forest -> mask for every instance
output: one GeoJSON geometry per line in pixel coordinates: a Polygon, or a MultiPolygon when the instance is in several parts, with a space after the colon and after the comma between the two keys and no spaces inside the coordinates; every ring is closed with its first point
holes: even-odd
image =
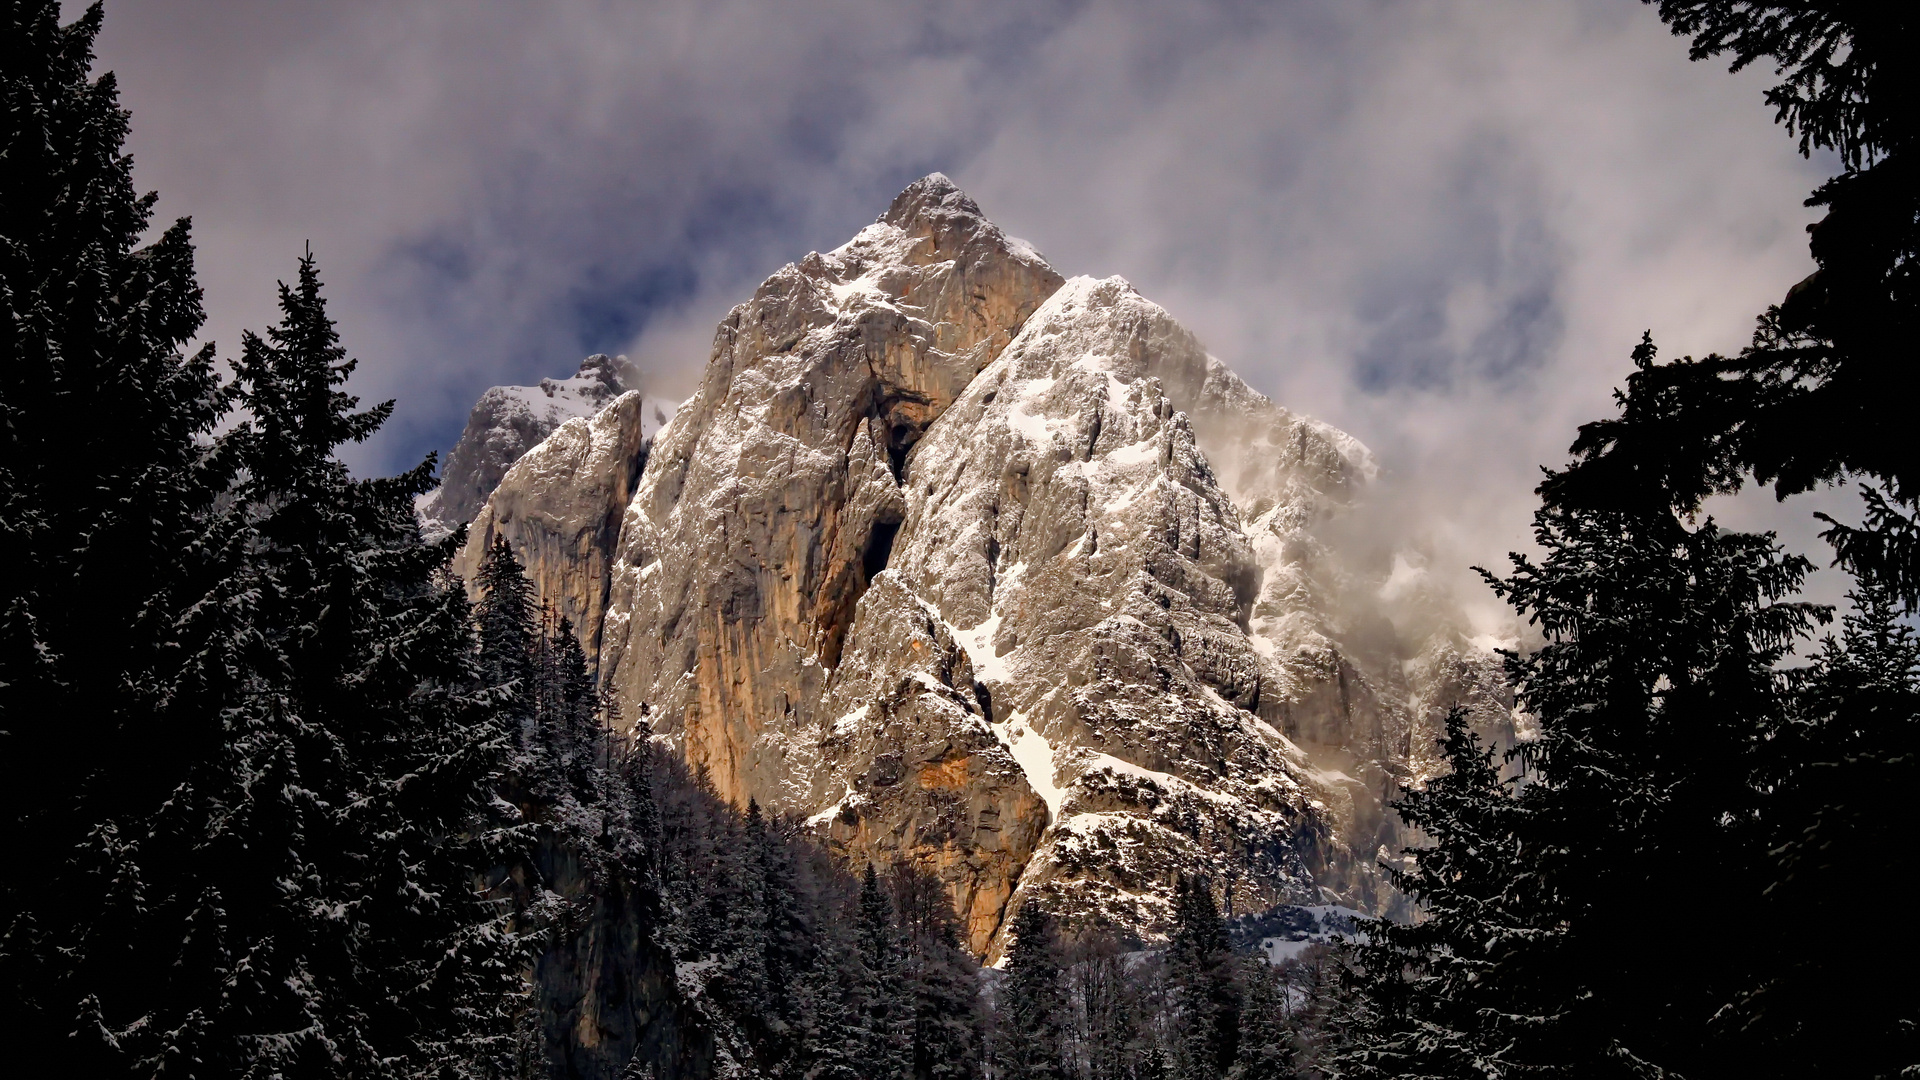
{"type": "Polygon", "coordinates": [[[1538,489],[1534,553],[1481,574],[1541,640],[1504,658],[1514,696],[1539,736],[1495,748],[1457,712],[1446,723],[1446,773],[1394,804],[1424,840],[1386,871],[1416,910],[1411,920],[1370,919],[1275,962],[1260,949],[1261,919],[1224,913],[1215,881],[1181,877],[1166,939],[1146,942],[1021,906],[998,967],[968,953],[942,884],[911,865],[849,865],[795,819],[729,804],[679,758],[631,729],[596,682],[571,626],[544,608],[504,542],[470,584],[448,569],[463,536],[423,538],[413,500],[434,486],[434,459],[394,477],[356,477],[339,455],[386,424],[394,403],[361,406],[312,250],[296,254],[274,326],[243,336],[236,357],[192,345],[206,321],[189,220],[154,229],[155,195],[137,190],[114,76],[93,71],[101,5],[66,23],[55,0],[8,0],[0,22],[0,566],[0,804],[12,869],[0,886],[0,1041],[17,1076],[1145,1080],[1406,1077],[1920,1077],[1916,941],[1897,916],[1906,806],[1920,783],[1920,484],[1909,418],[1920,234],[1914,15],[1896,4],[1659,0],[1651,6],[1698,60],[1777,70],[1767,103],[1803,153],[1833,160],[1808,240],[1817,270],[1759,316],[1750,346],[1734,355],[1661,360],[1651,332],[1629,353],[1614,414],[1586,424],[1538,489]],[[1716,525],[1708,501],[1754,487],[1787,497],[1839,485],[1859,490],[1859,520],[1827,519],[1818,554],[1716,525]],[[1836,612],[1800,594],[1817,558],[1850,576],[1850,605],[1836,612]]]}

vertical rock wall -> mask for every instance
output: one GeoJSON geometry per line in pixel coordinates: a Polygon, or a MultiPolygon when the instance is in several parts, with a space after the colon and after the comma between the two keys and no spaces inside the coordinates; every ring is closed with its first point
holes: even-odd
{"type": "Polygon", "coordinates": [[[630,721],[677,748],[726,798],[802,815],[856,858],[918,860],[947,882],[977,951],[992,955],[1011,907],[1033,896],[1078,922],[1149,935],[1164,923],[1174,874],[1205,873],[1236,910],[1320,898],[1386,907],[1375,855],[1399,842],[1383,803],[1397,784],[1421,780],[1438,709],[1465,696],[1500,715],[1488,668],[1444,614],[1410,631],[1386,615],[1377,574],[1350,564],[1325,530],[1363,496],[1374,467],[1364,446],[1257,395],[1163,311],[1118,279],[1065,281],[938,174],[913,184],[847,246],[782,268],[720,324],[700,389],[649,447],[629,394],[590,422],[571,422],[511,470],[476,522],[466,564],[496,532],[516,546],[541,592],[575,620],[630,721]]]}

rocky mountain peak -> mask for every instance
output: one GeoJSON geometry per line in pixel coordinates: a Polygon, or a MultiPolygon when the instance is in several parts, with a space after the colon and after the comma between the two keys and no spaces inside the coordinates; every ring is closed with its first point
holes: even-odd
{"type": "MultiPolygon", "coordinates": [[[[625,391],[643,389],[641,376],[625,356],[594,354],[583,359],[574,375],[565,379],[543,378],[534,386],[495,386],[483,393],[473,408],[458,441],[446,456],[439,487],[421,496],[415,507],[429,535],[444,535],[473,520],[512,465],[569,420],[594,416],[625,391]]],[[[673,414],[674,403],[653,398],[642,412],[654,432],[673,414]]]]}
{"type": "Polygon", "coordinates": [[[721,796],[801,816],[855,858],[916,861],[946,881],[975,950],[994,955],[1013,907],[1036,899],[1072,921],[1151,936],[1164,925],[1176,874],[1207,876],[1232,911],[1328,900],[1374,911],[1394,901],[1377,877],[1375,852],[1400,846],[1383,802],[1397,784],[1421,776],[1440,706],[1468,698],[1494,723],[1505,716],[1480,661],[1443,619],[1414,638],[1396,637],[1373,568],[1353,564],[1320,530],[1364,493],[1375,466],[1360,442],[1258,395],[1165,311],[1118,278],[1063,280],[1030,246],[1006,236],[946,177],[917,180],[848,244],[780,268],[719,324],[698,392],[651,442],[638,395],[621,395],[590,420],[570,420],[512,467],[477,518],[462,560],[473,567],[494,535],[507,536],[544,597],[572,617],[629,724],[702,766],[721,796]]]}

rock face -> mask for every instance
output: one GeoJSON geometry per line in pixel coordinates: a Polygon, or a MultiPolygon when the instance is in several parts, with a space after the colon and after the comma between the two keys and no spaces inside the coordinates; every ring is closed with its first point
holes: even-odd
{"type": "MultiPolygon", "coordinates": [[[[495,386],[484,393],[476,403],[459,440],[447,456],[440,486],[421,497],[416,508],[428,533],[442,535],[474,519],[511,466],[570,419],[592,417],[625,391],[640,389],[638,375],[624,358],[595,354],[584,359],[575,375],[566,379],[543,378],[537,386],[495,386]]],[[[652,400],[642,413],[642,421],[656,432],[672,414],[672,404],[652,400]]]]}
{"type": "Polygon", "coordinates": [[[515,463],[473,521],[455,569],[471,583],[496,536],[506,536],[541,599],[559,617],[571,621],[591,659],[598,652],[607,610],[610,557],[615,551],[622,515],[646,464],[655,437],[646,417],[656,406],[637,391],[629,391],[591,418],[571,418],[515,463]]]}
{"type": "Polygon", "coordinates": [[[1438,710],[1459,699],[1504,723],[1488,656],[1466,645],[1446,610],[1421,600],[1417,569],[1356,566],[1332,538],[1375,472],[1365,447],[1256,393],[1120,278],[1062,280],[1030,246],[1006,236],[939,174],[914,184],[846,246],[781,269],[720,325],[701,387],[650,447],[631,394],[588,421],[571,421],[509,471],[479,516],[463,559],[471,565],[495,531],[512,541],[542,592],[572,617],[628,718],[705,768],[721,796],[803,816],[856,858],[917,860],[947,881],[976,951],[994,956],[1013,906],[1035,897],[1073,922],[1151,936],[1165,924],[1176,873],[1208,876],[1232,911],[1329,900],[1377,911],[1395,902],[1377,878],[1376,854],[1400,844],[1383,799],[1429,772],[1438,710]]]}

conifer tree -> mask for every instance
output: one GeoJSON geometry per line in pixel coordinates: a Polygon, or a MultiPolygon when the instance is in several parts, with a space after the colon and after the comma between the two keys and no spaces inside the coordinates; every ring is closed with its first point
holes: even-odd
{"type": "Polygon", "coordinates": [[[867,1066],[860,1056],[866,1027],[860,1014],[851,974],[859,961],[853,950],[836,942],[827,942],[815,953],[815,962],[800,979],[798,1012],[802,1023],[801,1042],[797,1063],[799,1075],[808,1080],[864,1080],[868,1075],[867,1066]]]}
{"type": "Polygon", "coordinates": [[[1449,769],[1422,788],[1405,792],[1394,805],[1404,821],[1433,842],[1418,850],[1411,869],[1389,868],[1390,879],[1421,908],[1422,918],[1407,925],[1378,919],[1365,923],[1367,942],[1349,948],[1337,975],[1339,1000],[1327,1020],[1336,1075],[1341,1077],[1476,1076],[1525,1065],[1510,1058],[1519,1038],[1540,1021],[1541,1009],[1513,963],[1557,936],[1563,913],[1538,891],[1539,876],[1514,872],[1524,854],[1520,830],[1524,814],[1495,750],[1483,745],[1461,709],[1448,714],[1443,750],[1449,769]]]}
{"type": "Polygon", "coordinates": [[[1228,1076],[1233,1080],[1292,1080],[1299,1075],[1300,1049],[1297,1039],[1286,1021],[1286,987],[1282,978],[1262,956],[1245,963],[1241,978],[1244,994],[1239,1015],[1239,1028],[1235,1060],[1228,1076]]]}
{"type": "Polygon", "coordinates": [[[1675,34],[1691,38],[1691,58],[1730,57],[1732,70],[1770,63],[1781,78],[1766,98],[1805,156],[1817,149],[1833,152],[1841,170],[1812,193],[1807,205],[1826,208],[1826,217],[1809,228],[1809,250],[1818,268],[1761,316],[1752,344],[1738,355],[1659,365],[1635,374],[1627,397],[1664,423],[1605,420],[1582,427],[1582,463],[1549,483],[1556,504],[1596,506],[1636,474],[1651,477],[1687,511],[1709,494],[1737,490],[1748,475],[1784,497],[1855,476],[1870,479],[1868,515],[1859,527],[1831,521],[1828,535],[1844,565],[1878,576],[1911,609],[1920,596],[1920,535],[1916,528],[1916,498],[1920,498],[1920,455],[1908,433],[1906,357],[1920,328],[1920,170],[1913,68],[1920,31],[1901,7],[1826,0],[1651,0],[1675,34]]]}
{"type": "Polygon", "coordinates": [[[112,1037],[163,1001],[165,961],[151,955],[137,961],[98,936],[119,904],[159,903],[151,876],[164,868],[147,854],[147,823],[222,735],[217,707],[232,691],[236,622],[247,598],[226,587],[237,543],[215,507],[237,468],[229,441],[215,434],[230,410],[231,392],[218,382],[211,347],[183,354],[204,319],[187,223],[183,218],[142,248],[156,196],[137,194],[123,146],[129,123],[111,74],[89,78],[102,13],[97,3],[67,27],[54,0],[17,0],[0,9],[0,429],[0,697],[0,754],[13,778],[0,789],[0,813],[19,872],[0,882],[0,1035],[19,1069],[108,1073],[126,1059],[112,1037]]]}
{"type": "Polygon", "coordinates": [[[1893,588],[1870,578],[1859,581],[1841,635],[1826,640],[1801,678],[1789,725],[1772,740],[1760,780],[1775,792],[1767,813],[1767,884],[1760,902],[1761,917],[1773,926],[1797,928],[1760,939],[1752,982],[1714,1020],[1721,1042],[1743,1050],[1742,1068],[1751,1076],[1894,1076],[1920,1060],[1920,990],[1897,974],[1912,970],[1920,955],[1912,934],[1889,933],[1870,948],[1806,947],[1806,935],[1813,927],[1841,925],[1859,916],[1857,902],[1839,883],[1850,881],[1905,843],[1905,802],[1920,780],[1920,641],[1893,588]]]}
{"type": "Polygon", "coordinates": [[[504,536],[495,536],[477,573],[475,585],[482,595],[474,609],[483,677],[490,687],[499,688],[515,705],[516,714],[528,725],[532,722],[536,675],[535,657],[537,634],[534,620],[535,604],[533,588],[504,536]]]}
{"type": "Polygon", "coordinates": [[[256,513],[258,540],[250,563],[268,658],[240,708],[221,775],[236,778],[215,837],[232,834],[210,874],[244,875],[227,887],[236,913],[251,921],[246,939],[280,951],[277,964],[262,965],[257,954],[235,969],[247,993],[226,992],[220,1006],[240,1025],[273,1016],[302,1034],[259,1041],[241,1060],[293,1074],[374,1076],[489,1067],[490,1047],[505,1047],[507,994],[513,985],[513,950],[495,905],[475,892],[474,879],[513,843],[490,793],[507,760],[508,734],[478,684],[469,609],[458,584],[441,573],[452,544],[422,545],[411,500],[431,486],[432,459],[397,479],[355,480],[334,453],[340,445],[370,436],[390,413],[391,403],[356,413],[357,400],[340,389],[353,371],[326,311],[314,259],[302,258],[296,285],[280,287],[282,319],[264,338],[246,334],[236,373],[249,420],[240,435],[247,472],[238,495],[256,513]],[[285,866],[259,865],[244,853],[285,852],[285,866]]]}
{"type": "MultiPolygon", "coordinates": [[[[1652,1069],[1704,1076],[1729,1057],[1701,1035],[1752,973],[1755,904],[1727,905],[1727,896],[1758,898],[1764,886],[1765,787],[1756,781],[1769,742],[1784,728],[1788,686],[1776,665],[1824,611],[1791,600],[1807,569],[1806,560],[1783,554],[1771,537],[1722,532],[1710,520],[1692,527],[1673,512],[1673,491],[1646,481],[1611,493],[1603,510],[1547,504],[1535,516],[1542,562],[1515,556],[1512,577],[1490,580],[1547,638],[1544,647],[1507,663],[1520,705],[1537,720],[1539,735],[1513,751],[1527,783],[1514,795],[1499,782],[1493,764],[1454,718],[1446,747],[1454,775],[1397,804],[1432,840],[1400,882],[1419,900],[1427,920],[1416,928],[1370,927],[1383,944],[1362,961],[1356,990],[1378,1014],[1380,1027],[1349,1039],[1348,1074],[1387,1075],[1416,1066],[1444,1076],[1581,1067],[1591,1075],[1641,1075],[1652,1069]],[[1654,949],[1622,952],[1616,919],[1657,895],[1677,910],[1720,912],[1654,949]]],[[[1634,354],[1642,372],[1653,362],[1650,342],[1634,354]]]]}
{"type": "Polygon", "coordinates": [[[997,1017],[992,1050],[996,1076],[1009,1080],[1065,1080],[1064,1062],[1065,1008],[1059,947],[1053,921],[1031,898],[1015,914],[1005,976],[997,992],[997,1017]]]}
{"type": "Polygon", "coordinates": [[[921,1080],[960,1080],[978,1075],[981,1063],[981,1002],[979,965],[960,943],[958,923],[945,885],[932,875],[903,865],[894,873],[894,907],[905,951],[904,992],[911,1022],[909,1064],[911,1075],[921,1080]]]}
{"type": "Polygon", "coordinates": [[[1239,1020],[1238,991],[1228,939],[1207,882],[1181,875],[1176,880],[1175,920],[1167,957],[1170,976],[1178,998],[1180,1039],[1178,1066],[1182,1080],[1207,1080],[1224,1075],[1235,1059],[1239,1020]]]}
{"type": "Polygon", "coordinates": [[[856,1001],[860,1011],[860,1057],[868,1076],[881,1080],[907,1077],[910,1068],[912,1012],[904,984],[902,958],[891,902],[879,882],[874,866],[869,862],[862,878],[855,923],[855,939],[857,960],[856,1001]]]}

